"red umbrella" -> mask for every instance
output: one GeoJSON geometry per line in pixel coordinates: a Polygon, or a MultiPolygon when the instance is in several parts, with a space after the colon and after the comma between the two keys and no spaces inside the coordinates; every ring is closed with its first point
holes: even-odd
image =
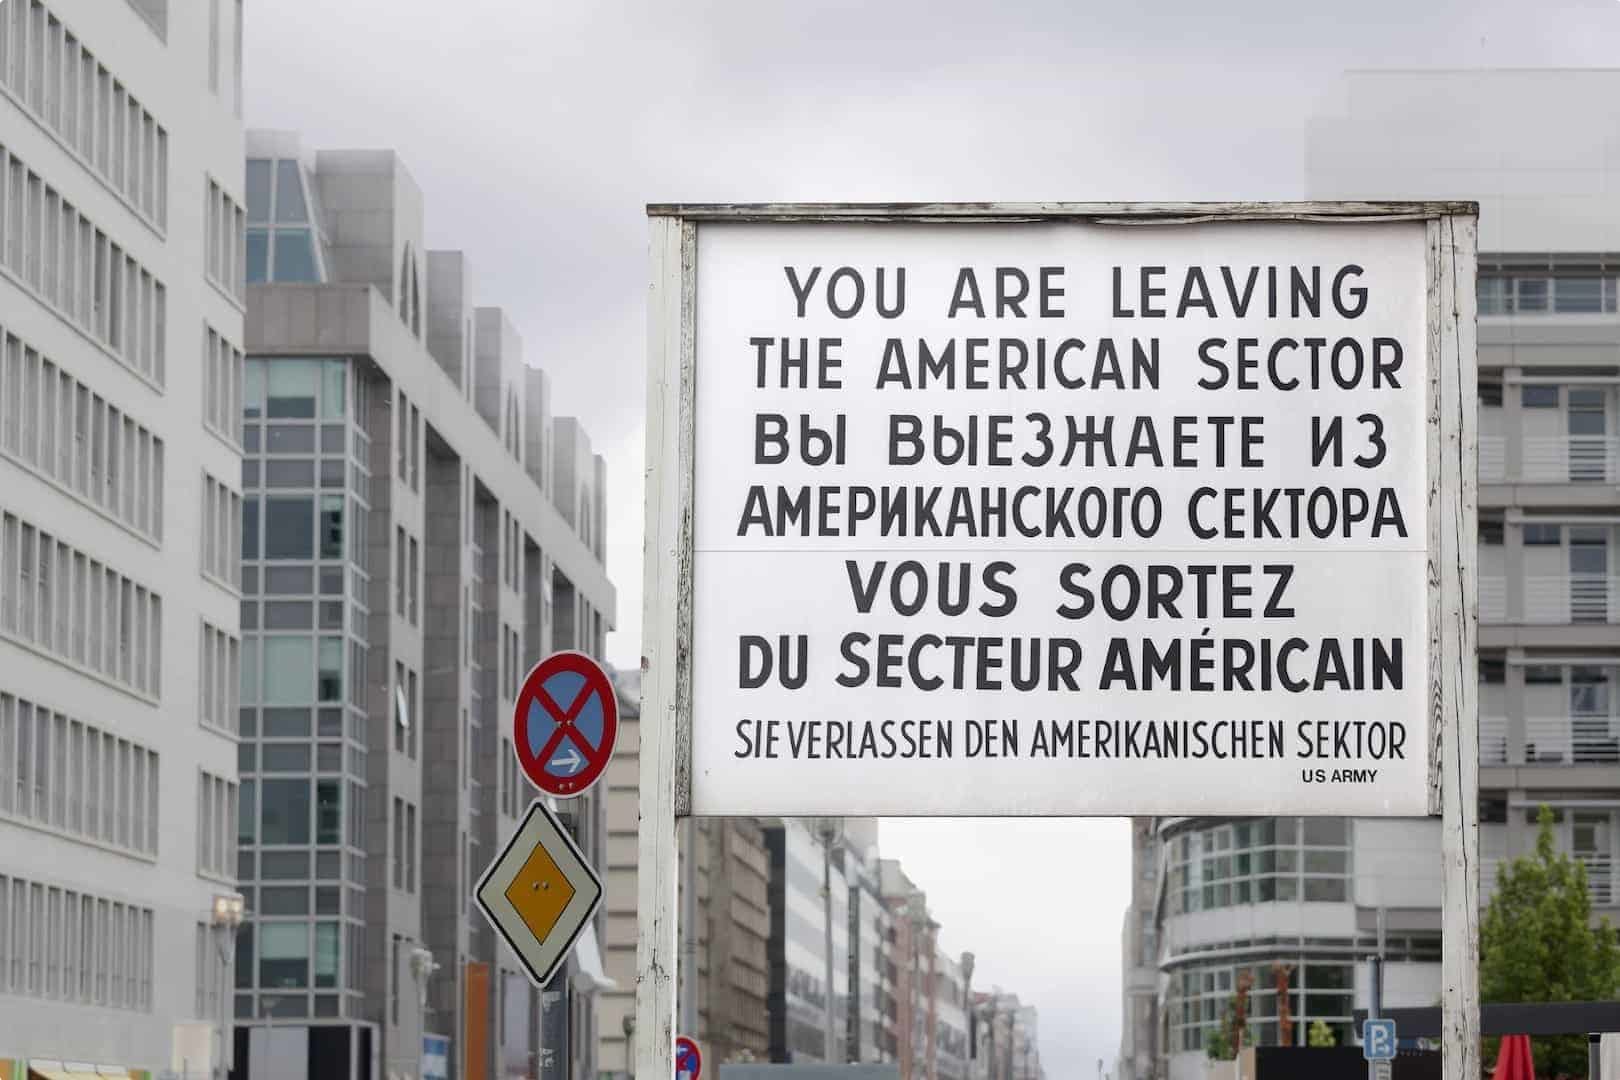
{"type": "Polygon", "coordinates": [[[1491,1080],[1536,1080],[1532,1057],[1530,1038],[1526,1035],[1509,1035],[1502,1038],[1495,1068],[1491,1080]]]}

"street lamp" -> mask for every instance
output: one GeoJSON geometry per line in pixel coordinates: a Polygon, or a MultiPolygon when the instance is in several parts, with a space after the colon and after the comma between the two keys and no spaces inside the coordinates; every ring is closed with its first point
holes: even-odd
{"type": "Polygon", "coordinates": [[[229,1068],[226,1064],[226,1056],[230,1049],[226,1017],[226,1004],[229,994],[229,973],[236,933],[242,924],[245,907],[243,895],[237,893],[224,893],[213,896],[209,925],[213,930],[220,965],[217,1026],[219,1049],[217,1061],[217,1075],[222,1079],[228,1075],[229,1068]]]}
{"type": "Polygon", "coordinates": [[[625,1040],[626,1076],[633,1080],[634,1076],[634,1058],[633,1054],[634,1036],[636,1029],[636,1018],[633,1012],[628,1012],[622,1017],[621,1025],[625,1040]]]}
{"type": "Polygon", "coordinates": [[[825,1002],[824,1061],[829,1065],[836,1065],[836,1033],[834,1001],[833,909],[831,879],[832,851],[841,830],[842,819],[835,817],[816,818],[816,831],[824,846],[824,875],[822,895],[824,908],[825,940],[825,1002]]]}
{"type": "Polygon", "coordinates": [[[425,1023],[428,993],[428,981],[440,968],[431,951],[422,947],[414,947],[410,953],[409,962],[411,974],[417,985],[418,1011],[417,1045],[414,1054],[417,1062],[416,1075],[421,1076],[421,1056],[424,1044],[425,1023]]]}

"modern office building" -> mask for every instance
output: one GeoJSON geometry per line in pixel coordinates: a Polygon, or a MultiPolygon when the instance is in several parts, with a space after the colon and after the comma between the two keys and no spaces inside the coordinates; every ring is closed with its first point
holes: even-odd
{"type": "Polygon", "coordinates": [[[30,1069],[160,1071],[172,1065],[178,1028],[186,1060],[202,1071],[221,1046],[230,956],[228,929],[214,927],[215,897],[235,894],[230,842],[237,780],[233,726],[225,707],[239,655],[235,516],[240,508],[238,407],[243,347],[241,0],[172,4],[157,0],[10,0],[0,6],[0,1079],[18,1080],[30,1069]]]}
{"type": "MultiPolygon", "coordinates": [[[[1538,805],[1553,808],[1560,846],[1585,864],[1596,914],[1620,916],[1615,867],[1620,854],[1620,589],[1620,487],[1620,316],[1616,296],[1620,253],[1620,71],[1511,71],[1356,72],[1345,77],[1339,99],[1313,119],[1308,131],[1307,191],[1310,198],[1466,198],[1480,201],[1479,353],[1480,825],[1482,897],[1489,899],[1498,863],[1532,849],[1538,805]]],[[[1428,1005],[1439,995],[1439,833],[1431,821],[1306,819],[1160,820],[1151,823],[1162,874],[1150,905],[1136,889],[1125,942],[1157,954],[1126,966],[1127,994],[1137,996],[1146,968],[1157,968],[1155,1009],[1129,1011],[1120,1064],[1122,1078],[1201,1076],[1202,1043],[1240,979],[1247,977],[1261,1038],[1302,1040],[1311,1019],[1323,1018],[1346,1040],[1351,1009],[1367,1003],[1363,958],[1385,943],[1387,1005],[1428,1005]]]]}
{"type": "Polygon", "coordinates": [[[935,1003],[932,1041],[935,1065],[931,1080],[967,1080],[970,1058],[966,988],[962,964],[937,948],[934,964],[935,975],[932,995],[935,1003]]]}
{"type": "Polygon", "coordinates": [[[896,1061],[899,1050],[898,1005],[896,994],[897,967],[892,952],[892,914],[883,899],[876,819],[847,821],[845,843],[837,853],[849,889],[849,985],[855,988],[848,1002],[848,1061],[855,1063],[886,1063],[896,1061]]]}
{"type": "Polygon", "coordinates": [[[1038,1015],[1035,1007],[1022,1004],[1016,995],[999,989],[972,994],[974,1023],[973,1052],[969,1075],[977,1080],[1044,1080],[1045,1073],[1040,1060],[1038,1041],[1038,1015]]]}
{"type": "MultiPolygon", "coordinates": [[[[248,366],[241,396],[241,702],[226,734],[240,743],[237,874],[251,915],[238,940],[235,1001],[239,1065],[302,1026],[352,1026],[384,1075],[416,1076],[424,1032],[450,1037],[450,1076],[463,1080],[530,1074],[595,1080],[597,1035],[591,991],[606,983],[593,927],[545,995],[532,991],[515,958],[471,905],[472,887],[535,795],[515,763],[508,720],[524,673],[552,649],[575,649],[600,657],[616,600],[604,568],[604,470],[577,421],[552,417],[543,373],[523,363],[519,335],[501,309],[479,307],[467,257],[424,248],[424,195],[392,151],[304,151],[293,134],[249,135],[245,186],[248,366]]],[[[598,796],[569,800],[565,815],[591,862],[603,863],[604,829],[598,796]]]]}

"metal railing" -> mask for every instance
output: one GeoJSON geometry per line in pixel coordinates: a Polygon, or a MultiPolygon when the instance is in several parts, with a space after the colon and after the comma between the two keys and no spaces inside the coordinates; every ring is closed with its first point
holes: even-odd
{"type": "Polygon", "coordinates": [[[1498,436],[1480,436],[1478,440],[1478,477],[1481,482],[1620,483],[1620,436],[1523,436],[1519,438],[1519,466],[1510,471],[1506,462],[1508,437],[1498,436]]]}
{"type": "Polygon", "coordinates": [[[1506,717],[1494,716],[1480,716],[1478,733],[1479,765],[1506,765],[1510,760],[1508,741],[1508,727],[1506,717]]]}
{"type": "Polygon", "coordinates": [[[1506,441],[1503,436],[1479,436],[1478,441],[1478,478],[1480,482],[1503,482],[1507,479],[1505,465],[1505,451],[1506,441]]]}
{"type": "Polygon", "coordinates": [[[1620,763],[1620,720],[1607,715],[1577,714],[1548,717],[1526,717],[1523,759],[1526,763],[1567,764],[1593,764],[1620,763]]]}
{"type": "MultiPolygon", "coordinates": [[[[1610,856],[1565,852],[1584,865],[1587,872],[1588,892],[1591,903],[1596,906],[1612,906],[1620,903],[1620,892],[1617,888],[1614,861],[1610,856]]],[[[1485,857],[1480,862],[1480,893],[1482,906],[1490,901],[1496,890],[1499,868],[1512,860],[1498,857],[1485,857]]]]}
{"type": "Polygon", "coordinates": [[[1525,578],[1524,623],[1549,623],[1614,622],[1620,613],[1620,578],[1598,574],[1567,574],[1554,576],[1534,576],[1525,578]]]}
{"type": "Polygon", "coordinates": [[[1588,891],[1591,902],[1595,905],[1608,906],[1620,903],[1616,888],[1614,859],[1609,856],[1576,853],[1575,858],[1584,864],[1587,871],[1588,891]]]}
{"type": "Polygon", "coordinates": [[[1564,483],[1575,482],[1613,483],[1620,474],[1620,439],[1612,436],[1552,436],[1522,438],[1520,480],[1564,483]]]}
{"type": "Polygon", "coordinates": [[[1508,718],[1501,716],[1482,716],[1479,722],[1479,759],[1481,765],[1553,765],[1620,764],[1620,718],[1595,714],[1573,713],[1568,715],[1527,717],[1524,721],[1524,736],[1522,746],[1510,740],[1508,718]]]}
{"type": "Polygon", "coordinates": [[[1480,575],[1477,582],[1478,588],[1479,620],[1486,623],[1502,623],[1506,621],[1506,583],[1504,577],[1480,575]]]}

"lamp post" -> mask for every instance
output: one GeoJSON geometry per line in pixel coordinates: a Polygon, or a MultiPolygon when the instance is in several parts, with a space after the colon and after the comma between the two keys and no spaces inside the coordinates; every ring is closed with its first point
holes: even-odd
{"type": "Polygon", "coordinates": [[[634,1059],[633,1050],[636,1027],[636,1018],[634,1012],[628,1012],[622,1017],[621,1026],[625,1038],[626,1074],[629,1080],[634,1080],[634,1059]]]}
{"type": "Polygon", "coordinates": [[[245,907],[243,895],[237,893],[222,893],[214,896],[210,914],[210,924],[214,934],[217,953],[220,963],[218,985],[217,1029],[219,1044],[216,1075],[222,1080],[228,1076],[230,1069],[226,1063],[230,1040],[228,1032],[226,1006],[229,994],[228,981],[236,930],[242,925],[245,907]]]}
{"type": "Polygon", "coordinates": [[[834,995],[833,912],[831,881],[832,852],[842,823],[838,817],[816,818],[817,832],[824,847],[824,873],[822,894],[824,911],[824,947],[825,1001],[824,1062],[829,1065],[837,1064],[834,995]]]}
{"type": "Polygon", "coordinates": [[[440,970],[440,965],[435,961],[431,951],[421,946],[412,949],[409,960],[411,973],[417,987],[418,1013],[418,1027],[416,1031],[416,1044],[413,1056],[416,1061],[416,1076],[421,1077],[421,1058],[424,1045],[425,1021],[427,1009],[428,983],[433,974],[440,970]]]}

